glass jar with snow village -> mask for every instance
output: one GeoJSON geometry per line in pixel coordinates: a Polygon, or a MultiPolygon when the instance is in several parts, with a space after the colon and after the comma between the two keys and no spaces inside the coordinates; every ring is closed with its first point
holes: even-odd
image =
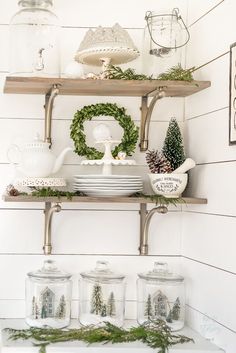
{"type": "Polygon", "coordinates": [[[98,324],[106,321],[118,326],[122,326],[124,321],[125,301],[125,284],[124,282],[125,276],[121,274],[115,273],[109,268],[109,263],[105,261],[98,261],[94,270],[87,272],[81,273],[80,290],[80,296],[79,300],[80,304],[79,320],[82,325],[98,324]]]}
{"type": "Polygon", "coordinates": [[[68,326],[70,322],[71,294],[71,274],[62,271],[58,269],[54,261],[46,260],[42,268],[36,271],[27,273],[28,277],[26,281],[26,322],[29,326],[36,327],[40,327],[62,328],[68,326]]]}
{"type": "Polygon", "coordinates": [[[184,326],[185,291],[184,283],[184,279],[182,276],[169,272],[167,263],[155,262],[153,270],[145,273],[138,273],[139,278],[137,282],[138,299],[137,318],[139,325],[149,320],[161,319],[165,321],[172,330],[175,331],[182,329],[184,326]]]}

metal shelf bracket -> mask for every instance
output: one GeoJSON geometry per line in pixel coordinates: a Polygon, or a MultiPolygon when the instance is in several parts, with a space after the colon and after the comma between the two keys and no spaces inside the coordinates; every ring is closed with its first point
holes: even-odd
{"type": "Polygon", "coordinates": [[[162,99],[166,96],[165,92],[164,87],[159,87],[148,106],[148,96],[142,96],[141,115],[140,138],[140,142],[139,146],[141,152],[147,151],[148,147],[149,133],[150,122],[153,110],[158,100],[162,99]]]}
{"type": "Polygon", "coordinates": [[[56,84],[52,86],[52,87],[49,91],[45,96],[45,107],[44,105],[45,111],[45,122],[44,137],[44,141],[50,144],[50,147],[52,143],[51,134],[52,118],[53,104],[56,97],[59,93],[59,84],[56,84]]]}
{"type": "Polygon", "coordinates": [[[159,206],[152,209],[148,212],[147,213],[146,204],[141,204],[140,207],[140,248],[139,246],[140,255],[148,255],[148,237],[150,221],[155,213],[165,214],[169,211],[168,210],[166,206],[159,206]]]}
{"type": "Polygon", "coordinates": [[[52,206],[51,202],[45,202],[45,211],[44,209],[45,219],[44,238],[44,244],[43,248],[45,256],[46,255],[50,255],[52,250],[51,231],[52,217],[55,212],[57,212],[57,213],[61,211],[61,207],[58,203],[52,206]]]}

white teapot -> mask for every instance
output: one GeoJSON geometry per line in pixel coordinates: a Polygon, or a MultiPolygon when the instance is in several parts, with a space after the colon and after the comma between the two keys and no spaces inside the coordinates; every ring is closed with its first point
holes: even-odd
{"type": "Polygon", "coordinates": [[[65,157],[66,153],[72,150],[72,148],[68,147],[64,149],[58,157],[55,157],[50,148],[50,144],[40,140],[39,135],[37,135],[36,139],[31,142],[25,143],[22,149],[16,144],[11,145],[8,151],[8,158],[10,162],[14,164],[18,164],[17,170],[22,173],[27,177],[35,177],[40,178],[47,177],[58,172],[62,165],[65,157]],[[12,155],[18,155],[18,160],[13,160],[12,155]]]}

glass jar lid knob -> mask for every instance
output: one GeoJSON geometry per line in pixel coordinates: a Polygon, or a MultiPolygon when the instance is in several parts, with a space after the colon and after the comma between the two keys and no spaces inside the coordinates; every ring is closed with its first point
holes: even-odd
{"type": "Polygon", "coordinates": [[[161,274],[167,274],[169,272],[168,269],[168,264],[164,262],[154,262],[154,267],[153,272],[161,274]]]}

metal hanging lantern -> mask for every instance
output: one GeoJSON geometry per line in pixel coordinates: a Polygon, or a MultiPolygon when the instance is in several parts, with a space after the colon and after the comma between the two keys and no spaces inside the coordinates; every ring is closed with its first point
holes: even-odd
{"type": "Polygon", "coordinates": [[[162,14],[150,11],[146,12],[145,18],[147,25],[148,32],[150,37],[149,54],[158,57],[169,57],[175,54],[177,49],[182,47],[186,45],[190,39],[190,34],[184,21],[179,13],[179,8],[173,8],[172,13],[166,14],[162,14]],[[185,39],[182,39],[183,32],[185,35],[185,39]]]}

